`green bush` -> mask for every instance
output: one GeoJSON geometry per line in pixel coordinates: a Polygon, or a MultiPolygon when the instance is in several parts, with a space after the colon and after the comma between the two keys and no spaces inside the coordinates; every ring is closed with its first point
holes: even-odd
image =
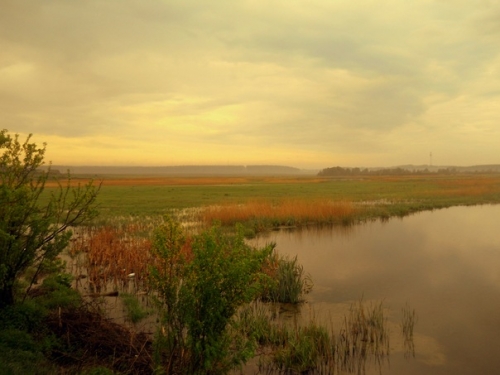
{"type": "Polygon", "coordinates": [[[158,258],[157,264],[151,269],[151,281],[158,294],[163,316],[161,327],[156,340],[158,350],[168,359],[165,364],[167,373],[176,372],[191,374],[212,374],[223,373],[243,362],[253,354],[247,345],[240,346],[239,350],[231,350],[232,340],[228,329],[238,308],[254,299],[260,294],[263,280],[267,277],[262,272],[263,265],[272,252],[271,246],[256,250],[246,244],[241,230],[235,235],[224,234],[219,227],[214,227],[194,237],[191,241],[187,239],[179,224],[168,219],[165,224],[156,231],[153,247],[153,252],[158,258]]]}
{"type": "Polygon", "coordinates": [[[42,294],[38,297],[35,298],[40,305],[50,310],[55,308],[74,307],[78,306],[82,302],[81,295],[75,290],[71,288],[71,275],[58,273],[58,274],[51,275],[44,280],[40,288],[42,294]]]}
{"type": "MultiPolygon", "coordinates": [[[[0,375],[7,374],[53,374],[53,367],[44,355],[47,349],[50,348],[50,338],[42,337],[35,339],[32,334],[25,330],[11,327],[5,328],[6,321],[2,319],[3,326],[0,330],[0,375]]],[[[16,319],[12,319],[11,323],[15,325],[18,324],[22,326],[26,326],[26,322],[22,322],[25,318],[24,314],[19,314],[16,319]]],[[[11,314],[11,318],[17,314],[11,314]]]]}
{"type": "Polygon", "coordinates": [[[93,187],[93,181],[84,186],[73,187],[68,174],[65,186],[57,179],[58,189],[51,191],[44,202],[40,199],[51,171],[39,169],[44,164],[45,144],[40,149],[35,143],[31,143],[31,134],[21,143],[18,135],[11,136],[5,128],[0,133],[0,287],[0,310],[15,303],[17,285],[22,281],[28,282],[28,292],[43,273],[46,267],[51,264],[68,244],[72,234],[69,228],[86,223],[95,216],[96,212],[93,207],[99,188],[93,187]]]}

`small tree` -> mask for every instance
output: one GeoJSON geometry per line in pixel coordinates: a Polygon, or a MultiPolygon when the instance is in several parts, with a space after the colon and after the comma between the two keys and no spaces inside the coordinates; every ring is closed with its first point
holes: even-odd
{"type": "Polygon", "coordinates": [[[0,159],[0,308],[13,304],[15,300],[14,291],[16,283],[25,275],[28,269],[32,269],[33,273],[30,278],[28,290],[39,275],[44,265],[53,261],[67,245],[71,236],[69,227],[79,225],[90,219],[95,213],[93,206],[100,186],[95,187],[92,181],[85,185],[72,186],[69,173],[65,185],[56,180],[58,188],[41,197],[50,174],[50,167],[46,170],[39,169],[44,163],[46,143],[40,148],[30,142],[32,135],[29,135],[24,143],[20,143],[18,133],[13,138],[5,129],[0,131],[0,149],[2,153],[0,159]]]}
{"type": "Polygon", "coordinates": [[[228,329],[238,308],[258,297],[262,288],[262,283],[268,278],[262,272],[263,267],[273,250],[273,244],[260,249],[255,249],[246,244],[241,229],[234,235],[225,234],[219,227],[213,227],[187,240],[180,225],[169,218],[155,232],[152,250],[156,262],[151,268],[151,285],[156,291],[162,311],[162,324],[157,339],[157,348],[164,353],[165,373],[197,374],[217,374],[224,373],[245,361],[250,354],[251,348],[240,348],[239,352],[232,344],[228,329]]]}

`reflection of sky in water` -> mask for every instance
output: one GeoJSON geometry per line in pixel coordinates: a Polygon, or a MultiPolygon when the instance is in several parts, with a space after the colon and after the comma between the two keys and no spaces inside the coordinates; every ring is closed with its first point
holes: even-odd
{"type": "Polygon", "coordinates": [[[384,300],[384,305],[390,308],[391,330],[398,332],[401,308],[408,302],[418,313],[418,321],[415,330],[416,359],[407,361],[397,356],[397,342],[392,343],[391,365],[383,370],[383,374],[491,374],[500,372],[500,233],[498,226],[500,215],[500,205],[492,206],[459,207],[416,214],[403,219],[393,219],[386,222],[374,222],[348,229],[316,229],[293,232],[274,232],[256,241],[260,244],[274,240],[280,253],[298,256],[306,271],[312,275],[315,286],[309,298],[314,309],[335,311],[362,297],[366,300],[384,300]]]}

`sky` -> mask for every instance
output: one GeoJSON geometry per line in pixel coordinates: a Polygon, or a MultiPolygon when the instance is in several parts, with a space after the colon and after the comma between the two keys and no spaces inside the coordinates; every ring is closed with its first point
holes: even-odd
{"type": "Polygon", "coordinates": [[[468,165],[500,163],[500,0],[245,0],[0,0],[0,126],[23,137],[32,132],[35,143],[47,143],[46,161],[58,165],[225,165],[276,164],[303,168],[396,166],[401,164],[468,165]]]}

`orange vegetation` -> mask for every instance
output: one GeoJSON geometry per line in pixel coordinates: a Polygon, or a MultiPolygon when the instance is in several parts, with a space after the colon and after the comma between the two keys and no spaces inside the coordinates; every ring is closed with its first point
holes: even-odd
{"type": "Polygon", "coordinates": [[[487,177],[478,176],[478,177],[463,179],[465,178],[458,179],[438,181],[438,185],[444,190],[440,193],[443,195],[470,196],[482,195],[495,192],[499,190],[500,184],[500,180],[487,177]]]}
{"type": "Polygon", "coordinates": [[[72,271],[78,275],[85,275],[91,292],[104,292],[111,284],[114,290],[124,289],[132,282],[136,288],[142,286],[147,282],[148,265],[151,261],[151,243],[149,239],[136,234],[137,229],[132,225],[121,229],[113,227],[85,228],[72,242],[69,253],[74,262],[72,271]]]}
{"type": "MultiPolygon", "coordinates": [[[[101,180],[104,186],[152,186],[185,185],[229,185],[262,183],[269,184],[288,184],[308,182],[311,183],[324,182],[325,178],[307,177],[129,177],[125,178],[103,177],[97,177],[94,179],[98,184],[101,180]]],[[[71,178],[71,186],[88,183],[92,179],[86,178],[71,178]]],[[[54,180],[48,180],[46,186],[53,187],[58,186],[54,180]]]]}
{"type": "Polygon", "coordinates": [[[261,200],[252,201],[245,204],[234,204],[208,207],[202,214],[204,222],[209,224],[217,221],[224,225],[228,225],[251,220],[269,220],[279,223],[283,225],[301,223],[314,222],[321,223],[341,221],[350,217],[354,214],[356,209],[351,202],[339,201],[333,202],[326,199],[285,199],[277,203],[261,200]]]}
{"type": "MultiPolygon", "coordinates": [[[[154,255],[151,250],[152,244],[150,239],[151,233],[145,233],[146,228],[138,224],[129,224],[121,227],[117,226],[92,227],[82,228],[72,241],[68,252],[71,258],[71,272],[77,276],[77,288],[79,285],[78,281],[84,278],[84,284],[88,285],[89,293],[102,293],[120,290],[126,290],[133,285],[135,291],[141,290],[148,291],[149,266],[161,264],[163,260],[154,255]]],[[[191,262],[193,258],[192,243],[192,237],[183,237],[178,254],[172,261],[191,262]]]]}

